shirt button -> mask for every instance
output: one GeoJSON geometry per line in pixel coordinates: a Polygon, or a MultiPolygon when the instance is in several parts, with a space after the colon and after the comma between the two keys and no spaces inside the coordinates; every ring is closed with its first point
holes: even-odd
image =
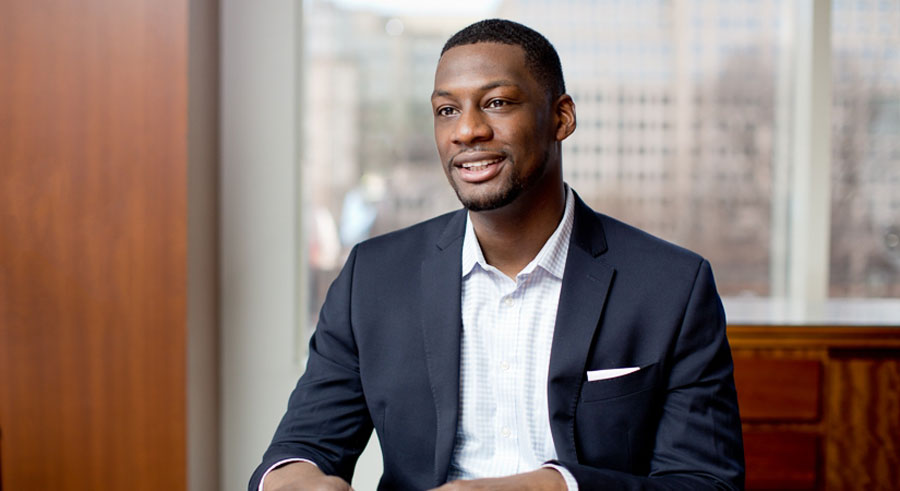
{"type": "Polygon", "coordinates": [[[510,364],[506,361],[502,361],[500,365],[502,370],[504,371],[508,371],[510,368],[510,364]]]}
{"type": "Polygon", "coordinates": [[[503,427],[500,432],[502,437],[506,438],[510,437],[511,433],[510,429],[507,427],[503,427]]]}
{"type": "Polygon", "coordinates": [[[510,307],[514,305],[514,299],[510,297],[508,297],[504,299],[504,304],[508,307],[510,307]]]}

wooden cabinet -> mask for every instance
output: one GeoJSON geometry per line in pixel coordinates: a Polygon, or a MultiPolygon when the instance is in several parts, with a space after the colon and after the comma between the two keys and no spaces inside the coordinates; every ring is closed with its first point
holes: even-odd
{"type": "Polygon", "coordinates": [[[751,326],[730,326],[729,336],[735,361],[735,377],[744,430],[748,489],[875,489],[894,490],[900,488],[900,328],[751,326]]]}

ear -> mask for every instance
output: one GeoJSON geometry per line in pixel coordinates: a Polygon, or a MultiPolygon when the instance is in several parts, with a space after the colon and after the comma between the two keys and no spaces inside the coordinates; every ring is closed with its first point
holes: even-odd
{"type": "Polygon", "coordinates": [[[554,105],[555,110],[556,130],[555,136],[557,141],[561,141],[565,139],[574,132],[576,125],[576,114],[574,101],[568,94],[564,94],[558,97],[554,105]]]}

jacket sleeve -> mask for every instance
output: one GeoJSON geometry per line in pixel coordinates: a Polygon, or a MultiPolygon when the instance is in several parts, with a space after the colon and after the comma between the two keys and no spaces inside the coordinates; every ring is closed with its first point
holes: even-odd
{"type": "Polygon", "coordinates": [[[713,489],[744,489],[744,461],[741,425],[733,377],[733,364],[725,330],[725,316],[708,261],[702,260],[684,312],[681,326],[671,350],[661,414],[648,476],[639,476],[587,466],[576,462],[561,462],[575,477],[581,490],[648,490],[677,489],[690,490],[713,489]]]}
{"type": "Polygon", "coordinates": [[[250,480],[249,490],[256,491],[263,473],[275,463],[288,459],[298,458],[311,460],[326,474],[339,476],[349,482],[358,458],[369,439],[373,427],[364,398],[360,379],[358,353],[350,320],[356,247],[354,248],[338,277],[330,287],[320,314],[316,330],[310,341],[307,368],[290,396],[287,409],[263,458],[250,480]]]}

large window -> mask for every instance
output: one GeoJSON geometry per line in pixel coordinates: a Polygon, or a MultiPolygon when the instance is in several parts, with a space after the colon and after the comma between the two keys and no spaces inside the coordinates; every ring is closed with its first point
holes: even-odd
{"type": "Polygon", "coordinates": [[[865,1],[835,0],[833,9],[833,96],[830,294],[841,297],[900,297],[900,0],[865,1]]]}
{"type": "Polygon", "coordinates": [[[568,88],[577,105],[578,129],[564,144],[564,177],[592,207],[709,257],[722,295],[748,300],[790,296],[791,264],[806,260],[803,249],[791,244],[791,230],[807,230],[808,224],[791,213],[811,196],[830,196],[832,210],[818,210],[831,225],[818,247],[827,252],[823,290],[837,297],[899,297],[900,289],[900,1],[834,1],[826,53],[832,69],[832,132],[824,138],[803,136],[802,106],[794,102],[821,79],[804,82],[802,41],[823,42],[810,34],[816,23],[806,17],[813,0],[669,0],[508,0],[485,4],[468,13],[400,9],[402,3],[314,0],[304,3],[304,131],[301,160],[309,274],[308,317],[312,323],[329,285],[353,243],[459,207],[440,169],[434,146],[429,98],[440,47],[453,32],[480,18],[496,16],[521,21],[546,35],[560,52],[568,88]],[[798,146],[829,145],[831,158],[812,162],[811,172],[831,172],[831,180],[806,194],[793,171],[798,146]]]}

